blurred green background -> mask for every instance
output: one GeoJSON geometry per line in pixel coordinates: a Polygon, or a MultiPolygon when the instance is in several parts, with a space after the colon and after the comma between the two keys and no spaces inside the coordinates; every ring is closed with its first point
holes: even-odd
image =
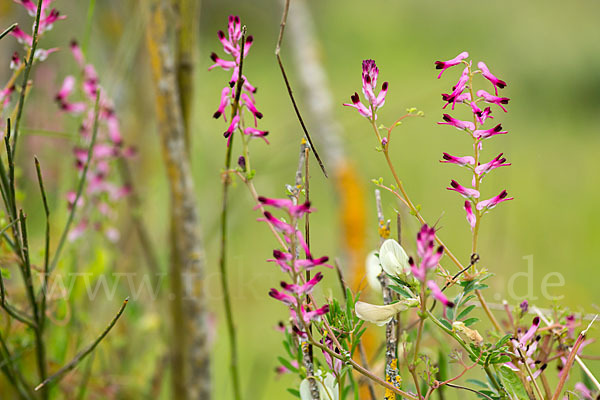
{"type": "MultiPolygon", "coordinates": [[[[459,196],[444,189],[452,178],[468,184],[466,171],[439,163],[442,152],[465,156],[471,152],[471,142],[464,133],[436,123],[442,115],[440,94],[450,91],[461,71],[453,68],[437,81],[433,61],[450,59],[465,50],[475,62],[484,60],[492,72],[509,84],[502,94],[511,98],[507,114],[494,110],[494,120],[510,132],[484,144],[484,160],[503,152],[513,166],[496,171],[485,179],[482,197],[491,198],[505,188],[515,200],[498,206],[483,222],[480,244],[481,262],[496,274],[486,295],[493,302],[518,303],[506,286],[513,274],[527,270],[526,256],[533,256],[533,293],[539,306],[550,307],[554,304],[539,287],[546,274],[557,272],[564,276],[565,286],[548,288],[551,296],[565,296],[557,302],[576,311],[597,312],[599,281],[598,248],[600,145],[600,3],[588,1],[419,2],[415,1],[309,1],[335,105],[334,116],[343,126],[343,143],[366,188],[369,220],[368,247],[377,247],[376,216],[370,179],[382,176],[389,184],[392,180],[368,123],[353,110],[341,106],[360,86],[361,60],[375,58],[380,70],[380,82],[390,81],[390,89],[378,122],[389,124],[412,106],[424,111],[426,118],[410,120],[394,132],[391,155],[413,201],[422,205],[424,218],[441,226],[440,235],[456,255],[469,259],[470,233],[459,196]]],[[[192,154],[208,262],[208,290],[215,321],[215,399],[231,396],[227,366],[228,351],[217,271],[221,171],[225,155],[224,122],[211,118],[230,72],[208,71],[210,51],[224,55],[215,31],[226,28],[227,15],[238,14],[256,40],[244,65],[245,75],[258,89],[257,104],[265,116],[259,126],[270,131],[270,145],[252,142],[253,167],[257,170],[255,185],[264,196],[281,197],[294,176],[301,131],[286,93],[274,55],[282,7],[280,1],[253,1],[203,0],[199,26],[201,30],[192,154]]],[[[97,66],[100,79],[116,103],[126,142],[138,146],[139,154],[132,164],[136,185],[143,199],[143,216],[164,266],[168,255],[167,192],[154,116],[153,94],[144,41],[144,20],[140,1],[105,0],[97,3],[89,43],[89,60],[97,66]]],[[[272,327],[287,317],[285,309],[266,295],[282,275],[266,261],[275,245],[265,225],[256,222],[252,199],[243,185],[236,184],[231,193],[230,276],[241,350],[242,383],[248,399],[278,398],[285,388],[298,384],[290,377],[273,378],[281,337],[272,327]]],[[[24,193],[35,243],[42,244],[43,222],[30,155],[38,153],[43,163],[57,222],[65,215],[64,193],[74,185],[69,138],[35,134],[39,129],[76,134],[76,122],[57,113],[52,100],[65,75],[76,70],[67,48],[70,38],[84,38],[88,1],[59,1],[53,4],[69,17],[45,36],[41,46],[62,48],[34,70],[35,87],[23,123],[29,131],[22,155],[24,193]]],[[[100,398],[137,398],[144,394],[168,343],[168,319],[164,305],[150,301],[134,303],[95,358],[91,382],[112,382],[100,398]]],[[[99,236],[73,245],[62,267],[80,271],[132,272],[145,269],[125,208],[120,215],[122,238],[116,245],[107,245],[99,236]]],[[[317,212],[311,217],[314,254],[334,257],[341,252],[339,201],[330,180],[325,180],[314,162],[310,194],[317,212]]],[[[94,337],[120,305],[120,296],[109,302],[91,303],[84,295],[70,306],[84,324],[67,324],[65,330],[53,327],[54,357],[57,361],[94,337]]],[[[19,5],[4,0],[0,6],[0,28],[17,21],[27,28],[31,22],[19,5]]],[[[19,47],[12,38],[1,40],[0,85],[7,80],[9,56],[19,47]]],[[[289,46],[294,37],[286,36],[282,53],[293,87],[297,87],[297,67],[289,46]]],[[[405,215],[404,242],[411,253],[418,224],[405,215]]],[[[385,213],[390,216],[399,206],[390,195],[384,193],[385,213]]],[[[526,278],[516,280],[515,293],[522,297],[529,291],[526,278]]],[[[334,278],[324,286],[339,294],[334,278]]],[[[600,373],[600,362],[590,361],[590,370],[600,373]]],[[[118,287],[118,293],[127,296],[127,284],[118,287]]],[[[306,98],[298,89],[300,104],[306,98]]]]}

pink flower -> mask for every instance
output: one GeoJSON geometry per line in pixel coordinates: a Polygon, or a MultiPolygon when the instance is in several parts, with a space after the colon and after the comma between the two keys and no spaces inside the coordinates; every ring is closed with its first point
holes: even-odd
{"type": "Polygon", "coordinates": [[[475,189],[466,188],[460,185],[457,181],[453,180],[452,179],[450,186],[452,186],[447,188],[447,190],[449,190],[456,191],[464,197],[468,199],[475,198],[479,198],[480,196],[480,192],[475,189]]]}
{"type": "MultiPolygon", "coordinates": [[[[224,133],[224,137],[229,139],[233,133],[237,128],[238,128],[240,119],[239,115],[235,115],[232,120],[226,131],[224,133]]],[[[228,141],[228,147],[229,145],[229,140],[228,141]]]]}
{"type": "Polygon", "coordinates": [[[473,131],[475,130],[475,126],[473,122],[459,120],[452,117],[448,114],[443,114],[443,120],[447,122],[438,122],[438,124],[442,125],[444,124],[449,125],[455,127],[460,130],[473,131]]]}
{"type": "MultiPolygon", "coordinates": [[[[327,351],[323,350],[323,355],[327,364],[332,371],[337,375],[339,374],[343,365],[342,361],[338,358],[333,358],[327,351]]],[[[332,340],[328,335],[320,342],[323,344],[329,349],[335,353],[340,354],[340,350],[335,346],[332,340]]]]}
{"type": "Polygon", "coordinates": [[[499,124],[493,128],[485,130],[475,130],[473,133],[474,138],[482,140],[497,135],[501,134],[505,134],[509,133],[506,131],[502,131],[502,126],[503,125],[499,124]]]}
{"type": "Polygon", "coordinates": [[[357,109],[360,114],[365,117],[370,118],[372,117],[372,113],[370,109],[363,105],[358,94],[358,93],[355,92],[351,97],[352,104],[348,103],[344,103],[343,105],[345,106],[349,106],[357,109]]]}
{"type": "Polygon", "coordinates": [[[258,219],[258,221],[265,221],[271,223],[275,229],[289,235],[293,234],[295,230],[292,226],[277,218],[273,216],[270,212],[266,211],[265,210],[264,215],[265,218],[258,219]]]}
{"type": "Polygon", "coordinates": [[[225,108],[230,104],[231,97],[230,99],[231,90],[232,89],[227,86],[222,89],[220,104],[217,111],[213,114],[213,118],[218,119],[222,114],[225,121],[227,120],[225,114],[224,116],[224,112],[225,108]]]}
{"type": "Polygon", "coordinates": [[[285,290],[291,293],[298,295],[305,295],[311,292],[316,285],[318,283],[322,280],[323,276],[321,272],[318,272],[315,276],[303,285],[289,284],[285,282],[281,282],[281,287],[285,290]]]}
{"type": "Polygon", "coordinates": [[[210,56],[211,60],[216,63],[214,64],[207,69],[211,70],[216,67],[220,67],[225,70],[229,70],[236,67],[236,62],[234,61],[230,61],[219,58],[217,54],[213,52],[212,52],[210,56]]]}
{"type": "Polygon", "coordinates": [[[507,85],[505,81],[499,79],[492,74],[484,62],[479,62],[477,67],[481,70],[482,76],[489,80],[493,85],[495,89],[495,93],[497,96],[498,92],[498,88],[502,89],[506,87],[507,85]]]}
{"type": "Polygon", "coordinates": [[[273,288],[269,291],[269,296],[273,297],[275,299],[280,301],[289,306],[295,306],[297,305],[297,301],[295,297],[291,295],[279,291],[273,288]]]}
{"type": "Polygon", "coordinates": [[[478,166],[475,169],[475,173],[481,177],[494,169],[504,166],[509,166],[512,164],[506,163],[506,158],[502,157],[504,153],[501,153],[489,162],[478,166]]]}
{"type": "Polygon", "coordinates": [[[495,96],[490,94],[484,90],[480,90],[476,93],[479,97],[483,98],[486,103],[498,105],[504,112],[508,112],[507,111],[503,106],[503,104],[508,104],[508,103],[510,99],[505,97],[501,97],[495,96]]]}
{"type": "Polygon", "coordinates": [[[241,99],[243,103],[244,106],[253,114],[255,122],[255,126],[257,126],[257,119],[262,119],[263,115],[262,113],[258,111],[253,101],[247,94],[243,93],[241,95],[241,99]]]}
{"type": "Polygon", "coordinates": [[[444,250],[442,246],[435,248],[435,229],[424,224],[417,235],[417,252],[420,259],[421,260],[419,265],[416,264],[412,257],[409,258],[409,265],[414,276],[421,281],[425,283],[427,271],[435,267],[441,258],[444,250]]]}
{"type": "Polygon", "coordinates": [[[8,67],[12,70],[15,70],[19,68],[21,64],[21,61],[18,52],[15,51],[12,56],[11,59],[10,67],[8,67]]]}
{"type": "Polygon", "coordinates": [[[305,312],[304,308],[302,305],[301,309],[305,323],[309,323],[311,321],[316,321],[320,320],[322,316],[329,312],[329,305],[325,305],[320,308],[315,309],[317,310],[309,311],[305,312]]]}
{"type": "Polygon", "coordinates": [[[72,40],[70,44],[70,48],[73,56],[80,68],[84,68],[85,63],[83,54],[76,40],[72,40]]]}
{"type": "Polygon", "coordinates": [[[443,160],[440,160],[440,162],[445,163],[449,163],[456,164],[460,166],[473,165],[475,164],[475,160],[472,156],[456,157],[444,152],[443,155],[443,160]]]}
{"type": "Polygon", "coordinates": [[[489,210],[493,208],[502,202],[510,200],[511,200],[515,199],[511,197],[507,199],[507,191],[503,190],[500,194],[494,197],[487,200],[482,201],[477,204],[477,209],[481,211],[485,209],[489,210]]]}
{"type": "Polygon", "coordinates": [[[454,303],[448,300],[448,299],[443,293],[438,286],[433,280],[428,280],[427,282],[427,286],[432,292],[432,296],[437,300],[441,302],[444,306],[445,307],[450,307],[450,308],[454,307],[454,303]]]}
{"type": "Polygon", "coordinates": [[[471,102],[470,104],[472,109],[473,114],[475,115],[478,123],[480,124],[484,124],[486,119],[488,118],[492,118],[494,117],[490,116],[491,112],[491,108],[490,107],[486,107],[483,111],[479,108],[475,102],[471,102]]]}
{"type": "Polygon", "coordinates": [[[442,75],[445,70],[451,67],[459,64],[465,59],[469,56],[468,52],[462,52],[454,58],[450,60],[446,61],[436,61],[435,63],[436,69],[440,69],[442,70],[438,76],[438,80],[442,75]]]}
{"type": "Polygon", "coordinates": [[[272,206],[281,209],[286,209],[290,215],[296,218],[301,218],[304,214],[313,212],[314,210],[310,208],[310,202],[306,202],[298,205],[295,205],[291,200],[287,199],[273,199],[260,196],[259,195],[258,199],[261,203],[268,206],[272,206]]]}
{"type": "Polygon", "coordinates": [[[54,23],[59,20],[63,20],[66,19],[66,16],[61,16],[58,10],[54,9],[52,9],[48,15],[43,18],[40,19],[40,23],[39,28],[40,32],[42,32],[53,29],[52,28],[54,23]]]}
{"type": "Polygon", "coordinates": [[[469,92],[465,92],[457,96],[453,96],[450,94],[442,94],[442,99],[448,104],[445,104],[441,109],[445,109],[448,105],[452,103],[452,108],[454,111],[454,109],[455,104],[465,103],[466,102],[471,102],[471,96],[469,92]]]}
{"type": "Polygon", "coordinates": [[[67,97],[71,94],[74,88],[75,82],[75,78],[72,76],[67,76],[64,80],[61,88],[56,96],[56,100],[59,101],[65,101],[67,97]]]}
{"type": "Polygon", "coordinates": [[[471,228],[474,228],[476,224],[476,218],[473,212],[471,202],[468,200],[466,200],[464,206],[466,213],[466,218],[471,228]]]}
{"type": "Polygon", "coordinates": [[[33,38],[29,35],[27,34],[17,26],[9,33],[16,38],[19,43],[24,44],[31,47],[32,46],[33,38]]]}
{"type": "Polygon", "coordinates": [[[246,127],[243,132],[245,135],[249,135],[253,137],[257,137],[262,138],[269,145],[269,141],[264,137],[267,136],[269,132],[267,131],[260,130],[252,127],[246,127]]]}

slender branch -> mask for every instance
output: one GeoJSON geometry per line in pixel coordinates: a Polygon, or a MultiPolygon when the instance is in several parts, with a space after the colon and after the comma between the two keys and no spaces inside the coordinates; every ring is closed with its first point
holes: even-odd
{"type": "Polygon", "coordinates": [[[46,307],[47,295],[46,297],[49,275],[48,269],[49,267],[49,256],[50,234],[50,213],[48,205],[46,193],[43,181],[43,178],[39,161],[37,157],[35,157],[35,163],[38,180],[46,219],[45,230],[44,262],[44,272],[42,288],[40,292],[41,298],[40,304],[39,319],[38,323],[40,332],[43,332],[45,324],[46,307]]]}
{"type": "Polygon", "coordinates": [[[46,386],[52,382],[58,383],[63,378],[65,374],[72,370],[87,356],[91,353],[106,336],[114,326],[123,313],[128,303],[129,299],[127,296],[117,313],[104,330],[93,342],[81,351],[68,363],[52,375],[39,384],[34,390],[37,391],[46,386]]]}
{"type": "Polygon", "coordinates": [[[519,347],[517,347],[517,350],[522,362],[524,365],[527,373],[536,390],[538,396],[539,396],[540,400],[544,400],[544,395],[543,395],[541,390],[527,362],[526,358],[519,347]]]}
{"type": "Polygon", "coordinates": [[[8,34],[19,25],[16,23],[14,23],[10,26],[4,31],[0,34],[0,39],[4,38],[4,37],[8,34]]]}
{"type": "Polygon", "coordinates": [[[446,386],[458,389],[460,389],[472,392],[477,394],[478,395],[490,400],[494,400],[493,398],[487,395],[486,394],[471,388],[465,387],[460,385],[452,384],[446,384],[446,386]]]}
{"type": "Polygon", "coordinates": [[[33,28],[32,45],[29,51],[29,56],[25,68],[19,101],[17,107],[17,114],[14,129],[12,149],[12,157],[14,158],[16,153],[18,134],[19,136],[19,128],[25,101],[25,100],[30,72],[34,62],[38,41],[38,36],[42,6],[44,2],[43,0],[38,0],[38,2],[35,20],[33,28]]]}
{"type": "Polygon", "coordinates": [[[328,177],[325,167],[313,143],[300,112],[293,95],[293,92],[283,65],[280,54],[281,45],[283,40],[284,32],[287,21],[288,12],[289,10],[290,0],[285,0],[284,8],[280,25],[280,29],[277,43],[275,53],[288,93],[297,117],[312,151],[325,177],[328,177]]]}

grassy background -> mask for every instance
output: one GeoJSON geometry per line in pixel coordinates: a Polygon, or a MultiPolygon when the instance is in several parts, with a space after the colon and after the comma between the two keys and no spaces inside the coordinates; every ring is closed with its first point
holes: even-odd
{"type": "MultiPolygon", "coordinates": [[[[427,118],[410,121],[396,131],[392,157],[413,200],[422,205],[427,220],[440,220],[441,235],[455,254],[468,255],[470,236],[458,196],[444,189],[452,178],[468,180],[464,171],[437,163],[443,151],[460,155],[470,153],[470,141],[459,131],[436,125],[442,115],[440,94],[452,87],[461,71],[449,69],[439,81],[432,62],[451,58],[465,49],[475,61],[484,60],[494,73],[509,83],[503,94],[511,98],[507,114],[494,111],[494,122],[501,122],[510,134],[485,142],[485,160],[503,151],[513,166],[499,170],[485,179],[483,197],[491,197],[505,187],[515,199],[486,216],[481,232],[480,251],[485,266],[496,274],[487,293],[491,301],[519,301],[508,293],[507,283],[512,275],[527,269],[526,256],[534,256],[533,286],[538,305],[551,307],[539,284],[548,273],[560,273],[567,284],[549,289],[551,295],[564,297],[559,303],[574,310],[594,312],[600,278],[597,254],[600,191],[598,185],[600,138],[600,81],[599,2],[507,1],[500,2],[328,1],[309,1],[323,50],[321,54],[336,104],[335,117],[343,124],[343,142],[369,194],[369,206],[373,206],[369,179],[381,177],[392,181],[367,123],[354,111],[340,106],[360,87],[360,63],[363,58],[375,58],[380,69],[380,80],[391,82],[386,104],[379,115],[381,123],[391,122],[412,105],[424,111],[427,118]]],[[[283,194],[283,184],[292,180],[301,132],[284,89],[273,53],[281,11],[281,2],[210,0],[202,3],[200,57],[197,72],[198,91],[194,111],[193,160],[208,260],[208,289],[215,318],[215,399],[230,396],[226,358],[228,353],[217,276],[219,187],[224,154],[223,121],[210,119],[229,73],[207,70],[211,50],[223,54],[215,32],[225,28],[227,15],[238,14],[256,39],[245,66],[245,74],[258,89],[257,102],[265,116],[260,126],[270,131],[270,146],[253,142],[253,166],[257,171],[256,185],[261,194],[273,197],[283,194]]],[[[141,5],[131,1],[106,0],[98,3],[91,31],[89,59],[97,66],[101,80],[116,102],[126,140],[141,151],[134,164],[135,181],[144,199],[143,214],[162,261],[167,261],[167,193],[153,118],[152,87],[146,62],[141,5]]],[[[270,328],[286,316],[284,308],[265,295],[282,277],[265,261],[274,245],[265,226],[255,222],[250,196],[240,184],[232,190],[230,272],[239,332],[243,384],[249,399],[274,398],[286,387],[297,384],[290,378],[272,379],[279,348],[279,334],[270,328]]],[[[164,306],[149,301],[131,304],[127,314],[94,361],[92,387],[112,397],[111,387],[121,398],[136,398],[147,390],[147,381],[156,369],[156,358],[168,347],[167,318],[164,306]]],[[[65,74],[76,71],[66,47],[72,37],[82,38],[86,25],[87,1],[57,1],[55,5],[68,17],[45,36],[42,47],[60,46],[61,51],[35,70],[35,86],[24,127],[74,133],[77,123],[56,113],[52,98],[65,74]]],[[[45,167],[57,222],[64,214],[63,193],[74,185],[67,151],[71,140],[30,134],[22,144],[22,183],[34,236],[34,242],[41,243],[43,226],[29,155],[39,154],[45,167]]],[[[72,248],[62,267],[79,271],[130,272],[145,268],[125,210],[121,214],[123,239],[112,247],[97,236],[72,248]]],[[[70,302],[73,314],[68,331],[53,328],[53,358],[58,362],[95,335],[118,307],[119,297],[101,304],[88,301],[84,295],[70,302]]],[[[341,251],[337,200],[333,186],[318,173],[314,163],[311,198],[318,211],[312,218],[314,253],[334,256],[341,251]]],[[[18,5],[4,0],[0,6],[0,28],[18,20],[26,28],[31,22],[18,5]]],[[[0,83],[8,76],[8,55],[18,48],[10,38],[0,41],[0,53],[6,56],[0,71],[0,83]]],[[[294,85],[296,74],[290,49],[284,44],[283,55],[294,85]]],[[[370,217],[369,247],[377,246],[374,209],[370,217]]],[[[398,206],[390,196],[384,196],[388,216],[398,206]]],[[[406,217],[406,237],[415,233],[418,226],[406,217]]],[[[527,281],[519,279],[515,291],[520,295],[527,293],[527,281]]],[[[600,372],[600,363],[590,362],[591,371],[600,372]]],[[[127,295],[127,285],[120,285],[117,294],[127,295]]]]}

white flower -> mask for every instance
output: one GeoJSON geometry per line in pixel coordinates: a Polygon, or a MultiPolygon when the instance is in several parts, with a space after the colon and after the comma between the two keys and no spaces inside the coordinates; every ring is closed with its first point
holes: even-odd
{"type": "MultiPolygon", "coordinates": [[[[332,373],[327,373],[324,379],[320,378],[315,379],[315,382],[317,382],[320,394],[320,400],[339,400],[339,393],[337,381],[335,377],[332,373]]],[[[302,381],[299,388],[300,396],[302,400],[312,400],[309,379],[307,378],[302,381]]]]}
{"type": "Polygon", "coordinates": [[[366,264],[366,275],[367,281],[370,287],[377,292],[381,292],[381,286],[378,277],[382,272],[382,268],[379,260],[376,255],[376,251],[371,251],[368,255],[365,262],[366,264]]]}
{"type": "Polygon", "coordinates": [[[410,271],[409,258],[402,246],[394,239],[387,239],[381,246],[379,253],[379,259],[382,269],[388,274],[394,276],[407,275],[410,271]]]}
{"type": "Polygon", "coordinates": [[[387,323],[398,313],[406,310],[411,307],[417,306],[421,302],[416,298],[411,299],[404,299],[392,304],[386,305],[376,305],[367,303],[360,301],[356,302],[355,307],[355,312],[358,317],[363,320],[381,326],[387,323]]]}

